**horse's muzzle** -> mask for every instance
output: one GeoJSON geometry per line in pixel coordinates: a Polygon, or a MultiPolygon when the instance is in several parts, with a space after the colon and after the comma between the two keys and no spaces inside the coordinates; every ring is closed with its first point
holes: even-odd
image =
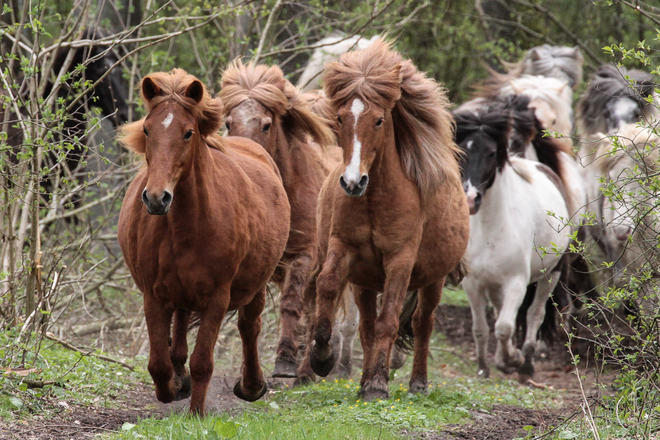
{"type": "Polygon", "coordinates": [[[149,214],[154,215],[163,215],[167,214],[171,205],[173,198],[172,194],[168,190],[163,191],[161,195],[157,197],[154,197],[148,193],[147,189],[145,188],[142,193],[142,200],[147,208],[149,214]]]}
{"type": "Polygon", "coordinates": [[[339,177],[340,185],[347,195],[351,197],[361,197],[365,193],[367,186],[369,182],[369,178],[367,174],[363,174],[358,182],[354,183],[347,183],[343,174],[339,177]]]}

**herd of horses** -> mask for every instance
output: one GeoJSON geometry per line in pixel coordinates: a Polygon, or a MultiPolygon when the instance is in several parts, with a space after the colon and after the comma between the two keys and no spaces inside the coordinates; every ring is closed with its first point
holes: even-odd
{"type": "MultiPolygon", "coordinates": [[[[476,97],[451,111],[444,89],[392,48],[390,43],[378,37],[367,40],[340,39],[313,55],[297,87],[288,81],[279,67],[232,62],[224,72],[215,98],[197,78],[180,69],[146,75],[140,86],[146,117],[121,126],[119,141],[144,159],[144,165],[127,190],[119,219],[118,238],[127,266],[144,297],[144,308],[151,349],[148,368],[162,403],[191,397],[191,411],[202,414],[213,367],[213,351],[221,324],[229,311],[236,311],[243,348],[242,372],[233,393],[251,402],[267,392],[256,345],[269,281],[279,285],[281,322],[273,377],[295,378],[300,384],[349,366],[354,334],[359,333],[364,356],[359,394],[366,400],[388,397],[389,370],[407,341],[414,354],[409,390],[415,394],[427,390],[427,360],[435,313],[445,284],[462,285],[471,305],[479,377],[489,377],[487,305],[495,307],[496,367],[507,374],[517,372],[522,382],[532,377],[539,336],[554,322],[555,302],[567,313],[579,299],[568,294],[594,294],[588,267],[579,254],[569,252],[575,237],[593,240],[621,273],[644,265],[644,229],[631,211],[635,190],[657,162],[657,135],[636,123],[657,118],[652,77],[646,73],[605,65],[595,72],[573,115],[573,93],[581,82],[583,60],[578,48],[543,46],[532,49],[505,74],[494,73],[478,87],[476,97]],[[623,196],[612,200],[601,195],[602,181],[614,182],[626,176],[623,196]],[[188,370],[187,334],[193,317],[200,327],[188,370]],[[513,340],[522,323],[520,346],[513,340]],[[322,77],[323,90],[313,88],[322,77]]],[[[102,111],[123,124],[124,94],[114,84],[113,107],[102,111]]]]}

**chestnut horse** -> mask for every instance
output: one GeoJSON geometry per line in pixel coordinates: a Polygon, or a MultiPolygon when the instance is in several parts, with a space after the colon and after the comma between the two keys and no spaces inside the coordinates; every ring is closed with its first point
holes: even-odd
{"type": "Polygon", "coordinates": [[[414,359],[409,390],[415,394],[427,390],[427,359],[435,309],[439,302],[446,277],[459,265],[467,247],[469,231],[468,207],[461,185],[458,159],[459,151],[453,141],[451,116],[446,110],[448,103],[442,89],[391,48],[389,43],[378,39],[369,48],[344,54],[338,61],[328,65],[324,80],[326,93],[333,105],[339,126],[339,143],[343,150],[344,162],[326,178],[319,198],[318,227],[324,264],[317,281],[317,314],[311,356],[311,366],[318,375],[325,376],[331,371],[335,362],[331,338],[337,300],[347,282],[352,283],[360,314],[359,332],[364,353],[364,367],[359,394],[365,399],[388,398],[389,361],[399,325],[399,317],[407,290],[420,289],[418,303],[413,317],[414,359]],[[377,310],[377,292],[383,292],[380,314],[377,310]]]}
{"type": "Polygon", "coordinates": [[[313,380],[314,376],[307,362],[298,367],[297,358],[298,348],[296,332],[303,313],[304,291],[308,286],[317,262],[318,246],[316,227],[316,209],[318,194],[325,178],[331,169],[339,163],[340,152],[338,148],[334,158],[326,150],[335,143],[335,138],[326,121],[312,112],[309,99],[285,79],[280,67],[250,64],[244,65],[239,59],[228,67],[222,76],[220,98],[223,102],[226,128],[229,136],[241,136],[254,140],[266,149],[278,166],[291,207],[290,234],[282,261],[282,270],[276,271],[276,280],[281,284],[281,326],[273,377],[298,378],[299,383],[313,380]]]}
{"type": "Polygon", "coordinates": [[[146,164],[128,188],[119,218],[118,238],[125,260],[137,285],[143,293],[145,315],[151,348],[148,368],[156,387],[157,398],[164,403],[189,397],[192,387],[191,412],[203,414],[207,389],[213,370],[213,350],[222,321],[228,310],[238,310],[238,326],[243,344],[242,378],[235,384],[234,393],[241,398],[252,402],[264,395],[266,388],[258,357],[257,342],[265,299],[265,287],[283,253],[289,230],[289,205],[275,163],[259,145],[247,139],[220,137],[217,133],[222,117],[221,100],[211,98],[200,81],[179,68],[169,73],[154,73],[145,77],[140,86],[148,117],[123,127],[122,144],[146,158],[146,164]],[[199,312],[201,321],[196,345],[191,357],[189,374],[185,366],[188,350],[186,338],[191,312],[199,312]],[[171,348],[168,343],[173,315],[174,319],[171,348]]]}

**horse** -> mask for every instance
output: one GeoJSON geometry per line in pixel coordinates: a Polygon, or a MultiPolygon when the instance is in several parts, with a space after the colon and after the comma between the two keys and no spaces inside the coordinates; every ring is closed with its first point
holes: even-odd
{"type": "Polygon", "coordinates": [[[409,390],[416,394],[427,390],[427,360],[435,310],[440,300],[445,278],[461,265],[469,234],[468,208],[461,187],[457,148],[452,140],[452,124],[444,91],[391,48],[390,43],[379,39],[366,49],[350,52],[326,67],[324,90],[333,105],[339,127],[339,143],[343,150],[343,163],[333,170],[325,181],[320,194],[317,220],[321,247],[322,269],[317,280],[317,307],[310,358],[312,368],[319,376],[327,376],[336,362],[331,339],[337,301],[346,283],[351,283],[360,314],[359,332],[364,354],[364,365],[359,394],[363,399],[388,398],[389,364],[392,347],[396,339],[400,313],[408,290],[420,289],[412,326],[414,337],[414,360],[409,390]],[[378,292],[382,292],[380,312],[376,309],[378,292]]]}
{"type": "Polygon", "coordinates": [[[346,37],[342,35],[334,35],[322,39],[316,44],[317,48],[314,51],[300,77],[296,85],[305,92],[309,92],[320,88],[320,81],[325,65],[339,56],[352,50],[358,50],[367,48],[380,37],[376,35],[368,39],[360,35],[355,35],[351,37],[346,37]]]}
{"type": "Polygon", "coordinates": [[[527,51],[522,60],[516,63],[505,63],[508,74],[514,77],[519,77],[523,75],[537,75],[554,78],[568,82],[568,86],[575,91],[578,88],[582,79],[582,67],[584,60],[579,47],[568,47],[554,46],[545,44],[533,48],[527,51]]]}
{"type": "MultiPolygon", "coordinates": [[[[650,122],[658,117],[658,112],[653,102],[649,102],[649,98],[655,95],[654,91],[655,83],[651,74],[638,70],[629,70],[609,64],[604,64],[592,76],[589,86],[578,103],[577,109],[577,132],[580,137],[586,138],[597,133],[612,133],[623,125],[641,121],[650,122]]],[[[586,145],[583,145],[580,156],[584,157],[591,153],[586,145]]]]}
{"type": "MultiPolygon", "coordinates": [[[[508,374],[518,371],[520,382],[526,382],[534,373],[533,361],[537,346],[537,334],[544,319],[546,303],[559,278],[561,258],[569,243],[568,234],[562,231],[562,219],[568,216],[561,167],[551,168],[540,163],[509,155],[510,112],[501,104],[495,103],[476,112],[471,111],[455,112],[456,130],[456,142],[465,154],[461,164],[463,184],[470,211],[470,238],[467,253],[467,263],[470,269],[462,284],[470,303],[473,321],[473,333],[477,349],[478,377],[489,377],[490,371],[487,360],[489,329],[486,319],[486,310],[489,300],[496,310],[495,336],[497,340],[496,367],[508,374]],[[521,313],[526,317],[526,330],[522,351],[515,347],[512,340],[516,326],[516,316],[521,313]],[[535,294],[528,310],[520,311],[528,285],[537,283],[535,294]]],[[[560,155],[561,148],[553,144],[546,146],[546,154],[560,155]]]]}
{"type": "Polygon", "coordinates": [[[276,164],[262,147],[250,140],[236,137],[224,138],[217,133],[222,121],[222,102],[209,96],[204,84],[179,68],[167,73],[151,73],[141,82],[141,95],[148,114],[145,118],[122,127],[121,143],[145,158],[146,166],[141,169],[127,190],[119,217],[118,240],[127,265],[137,286],[143,292],[145,316],[151,348],[148,369],[154,381],[158,400],[167,403],[191,396],[190,411],[204,415],[206,394],[213,371],[213,351],[222,321],[228,311],[238,310],[238,327],[243,345],[242,375],[234,387],[234,394],[243,400],[254,401],[265,395],[267,389],[259,362],[257,340],[261,327],[261,315],[266,299],[266,285],[283,254],[289,233],[290,207],[276,164]],[[187,335],[191,312],[199,313],[201,322],[195,347],[190,360],[190,373],[185,366],[188,354],[187,335]],[[170,323],[174,321],[170,348],[170,323]]]}
{"type": "Polygon", "coordinates": [[[654,207],[658,196],[656,191],[649,183],[657,169],[659,154],[660,136],[650,127],[639,127],[634,123],[621,126],[614,138],[602,137],[596,153],[597,159],[593,165],[602,184],[599,189],[602,205],[600,217],[604,230],[602,239],[611,253],[607,256],[614,266],[614,283],[619,284],[630,277],[623,275],[625,270],[628,275],[634,275],[647,264],[654,268],[658,263],[654,259],[655,255],[648,250],[655,247],[656,234],[658,219],[654,207]]]}
{"type": "Polygon", "coordinates": [[[219,96],[224,105],[225,124],[228,135],[246,137],[260,144],[270,155],[278,166],[291,207],[291,231],[282,260],[282,269],[276,272],[276,279],[281,285],[281,299],[280,303],[281,325],[273,377],[294,378],[303,383],[313,381],[314,377],[308,362],[303,362],[299,368],[297,359],[298,349],[296,334],[304,309],[305,291],[316,268],[318,245],[316,226],[317,197],[322,184],[330,169],[339,163],[339,150],[333,155],[330,149],[336,149],[334,136],[325,120],[313,113],[308,100],[287,80],[279,67],[250,64],[245,65],[237,59],[223,72],[219,96]]]}

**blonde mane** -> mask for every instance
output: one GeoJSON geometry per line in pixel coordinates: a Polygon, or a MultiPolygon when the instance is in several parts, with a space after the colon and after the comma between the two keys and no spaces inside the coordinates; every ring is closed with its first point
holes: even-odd
{"type": "Polygon", "coordinates": [[[448,102],[444,89],[414,66],[410,60],[404,60],[400,54],[391,49],[391,43],[378,39],[370,47],[342,55],[339,60],[327,65],[324,79],[325,91],[335,110],[355,95],[364,101],[388,109],[392,109],[396,145],[404,172],[418,187],[422,201],[430,200],[444,180],[457,187],[461,186],[458,162],[460,151],[453,140],[453,122],[448,109],[448,102]]]}
{"type": "Polygon", "coordinates": [[[629,160],[631,169],[636,164],[651,168],[656,168],[659,157],[660,137],[654,130],[648,127],[640,127],[637,123],[633,123],[622,126],[616,133],[610,136],[618,138],[618,142],[611,138],[601,143],[596,151],[596,163],[601,175],[606,175],[612,167],[622,160],[629,160]]]}
{"type": "Polygon", "coordinates": [[[334,144],[334,136],[329,127],[330,122],[319,116],[312,111],[309,100],[305,98],[302,92],[285,79],[282,70],[277,66],[256,65],[252,63],[245,65],[238,58],[223,72],[221,83],[221,90],[218,96],[225,105],[224,117],[228,115],[232,109],[248,99],[253,99],[270,111],[277,117],[281,118],[286,125],[292,129],[285,134],[304,139],[308,135],[319,145],[323,148],[328,147],[334,144]]]}
{"type": "MultiPolygon", "coordinates": [[[[198,79],[182,69],[176,68],[169,72],[158,72],[147,75],[143,80],[150,79],[158,89],[158,94],[151,99],[147,99],[141,94],[143,104],[148,113],[159,104],[165,101],[170,100],[179,104],[192,114],[196,121],[202,137],[208,146],[224,152],[224,140],[217,132],[222,122],[222,102],[218,99],[211,96],[203,85],[203,96],[199,103],[184,94],[189,86],[198,79]]],[[[124,147],[139,154],[144,154],[146,142],[143,128],[145,118],[121,127],[118,140],[124,147]]]]}

